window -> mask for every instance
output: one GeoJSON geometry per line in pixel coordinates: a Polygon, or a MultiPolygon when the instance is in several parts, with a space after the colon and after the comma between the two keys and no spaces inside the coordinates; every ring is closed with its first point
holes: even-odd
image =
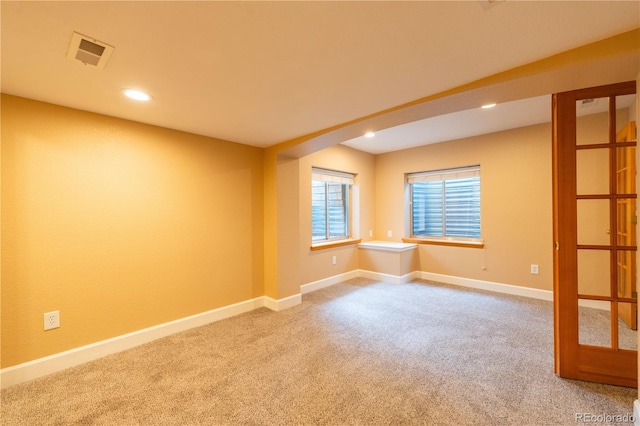
{"type": "Polygon", "coordinates": [[[410,229],[411,237],[431,239],[463,240],[477,240],[481,239],[480,218],[480,165],[461,168],[407,174],[407,181],[410,191],[410,229]]]}
{"type": "Polygon", "coordinates": [[[354,182],[355,174],[323,169],[312,168],[312,243],[335,240],[350,238],[350,187],[354,182]]]}

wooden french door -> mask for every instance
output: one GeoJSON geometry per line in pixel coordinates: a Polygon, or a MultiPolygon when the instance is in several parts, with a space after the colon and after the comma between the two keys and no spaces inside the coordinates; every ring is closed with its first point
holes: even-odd
{"type": "Polygon", "coordinates": [[[562,377],[633,387],[637,387],[638,366],[637,362],[636,225],[637,220],[636,167],[635,95],[636,82],[623,83],[555,94],[553,98],[553,199],[555,372],[562,377]]]}

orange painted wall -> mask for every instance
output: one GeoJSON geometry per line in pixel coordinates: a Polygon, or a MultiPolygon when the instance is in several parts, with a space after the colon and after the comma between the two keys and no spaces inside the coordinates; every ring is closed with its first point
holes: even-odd
{"type": "Polygon", "coordinates": [[[352,237],[371,241],[376,236],[369,236],[369,231],[374,229],[375,217],[375,156],[371,154],[340,145],[336,145],[301,158],[299,162],[299,187],[300,195],[299,199],[300,233],[299,251],[300,267],[300,283],[305,284],[355,270],[360,268],[358,250],[356,245],[351,245],[315,251],[310,251],[312,236],[311,192],[311,173],[312,167],[326,168],[355,174],[355,186],[352,190],[352,216],[356,218],[352,223],[352,237]],[[334,255],[336,259],[336,265],[331,261],[334,255]]]}
{"type": "Polygon", "coordinates": [[[426,272],[548,290],[552,289],[551,140],[550,123],[533,126],[378,155],[376,159],[376,235],[384,235],[391,229],[394,238],[385,238],[396,242],[409,235],[408,213],[405,204],[406,173],[443,169],[481,164],[481,230],[485,243],[484,249],[428,245],[419,245],[421,270],[426,272]],[[540,275],[530,275],[530,264],[539,264],[540,275]]]}
{"type": "Polygon", "coordinates": [[[2,307],[2,368],[263,295],[263,149],[251,147],[14,97],[2,94],[2,307]],[[43,332],[43,313],[60,310],[61,328],[43,332]]]}

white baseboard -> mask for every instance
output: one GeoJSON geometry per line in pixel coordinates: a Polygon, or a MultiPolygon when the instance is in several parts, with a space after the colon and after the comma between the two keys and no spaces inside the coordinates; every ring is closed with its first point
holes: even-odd
{"type": "Polygon", "coordinates": [[[421,271],[416,271],[400,276],[393,275],[376,272],[365,270],[358,270],[358,276],[371,279],[378,280],[394,284],[405,284],[416,278],[421,278],[421,271]]]}
{"type": "Polygon", "coordinates": [[[583,299],[579,299],[577,304],[581,307],[584,307],[597,309],[609,311],[611,310],[611,302],[606,301],[594,300],[583,299]]]}
{"type": "Polygon", "coordinates": [[[296,294],[282,299],[277,300],[270,297],[264,296],[264,306],[274,311],[281,311],[288,308],[298,305],[302,303],[302,297],[301,293],[296,294]]]}
{"type": "Polygon", "coordinates": [[[340,274],[324,279],[304,284],[300,286],[300,291],[302,295],[331,286],[344,281],[358,277],[359,270],[355,270],[349,272],[340,274]]]}
{"type": "Polygon", "coordinates": [[[458,277],[440,274],[425,272],[421,272],[421,279],[436,281],[443,283],[478,289],[502,293],[538,299],[550,301],[553,301],[553,292],[549,290],[536,289],[486,281],[458,277]]]}
{"type": "MultiPolygon", "coordinates": [[[[549,301],[553,301],[553,292],[549,290],[544,290],[499,283],[458,277],[439,274],[426,272],[421,272],[421,278],[438,282],[466,287],[526,297],[549,301]]],[[[595,300],[579,299],[579,306],[610,311],[611,307],[609,302],[595,300]]]]}
{"type": "MultiPolygon", "coordinates": [[[[405,284],[416,278],[435,281],[443,283],[478,289],[551,301],[553,300],[553,292],[548,290],[542,290],[499,283],[465,278],[426,272],[416,271],[400,276],[387,274],[365,270],[355,270],[348,273],[336,275],[325,279],[301,285],[301,294],[306,294],[344,281],[350,279],[360,277],[383,281],[394,284],[405,284]]],[[[587,303],[591,307],[603,308],[598,306],[587,303]]],[[[582,302],[592,302],[586,300],[582,302]]]]}
{"type": "Polygon", "coordinates": [[[400,276],[393,275],[365,270],[355,270],[346,273],[340,274],[324,279],[301,285],[301,294],[306,294],[343,282],[347,280],[360,277],[383,281],[395,284],[404,284],[414,279],[421,277],[421,272],[416,271],[400,276]]]}
{"type": "Polygon", "coordinates": [[[404,284],[416,278],[426,279],[456,285],[552,301],[553,295],[551,291],[527,288],[510,285],[417,271],[398,276],[363,270],[355,270],[321,280],[301,285],[299,294],[277,300],[270,297],[264,296],[155,326],[77,348],[0,370],[0,388],[4,389],[13,385],[40,377],[146,343],[159,338],[224,319],[263,307],[278,311],[302,304],[302,295],[314,291],[354,278],[363,277],[398,284],[404,284]]]}
{"type": "Polygon", "coordinates": [[[238,315],[258,308],[265,307],[278,311],[301,303],[301,295],[299,294],[281,300],[277,300],[264,296],[241,302],[184,318],[133,332],[38,359],[0,370],[0,388],[4,389],[13,385],[34,379],[81,364],[146,343],[150,341],[176,333],[238,315]]]}
{"type": "Polygon", "coordinates": [[[640,426],[640,402],[637,398],[634,402],[633,412],[633,416],[634,426],[640,426]]]}

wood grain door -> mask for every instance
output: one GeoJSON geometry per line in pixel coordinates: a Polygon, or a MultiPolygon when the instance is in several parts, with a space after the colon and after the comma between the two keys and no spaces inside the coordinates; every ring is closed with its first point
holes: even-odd
{"type": "Polygon", "coordinates": [[[562,377],[633,387],[637,387],[637,300],[635,292],[636,226],[636,137],[634,124],[635,82],[623,83],[554,94],[553,99],[553,195],[555,371],[562,377]]]}

